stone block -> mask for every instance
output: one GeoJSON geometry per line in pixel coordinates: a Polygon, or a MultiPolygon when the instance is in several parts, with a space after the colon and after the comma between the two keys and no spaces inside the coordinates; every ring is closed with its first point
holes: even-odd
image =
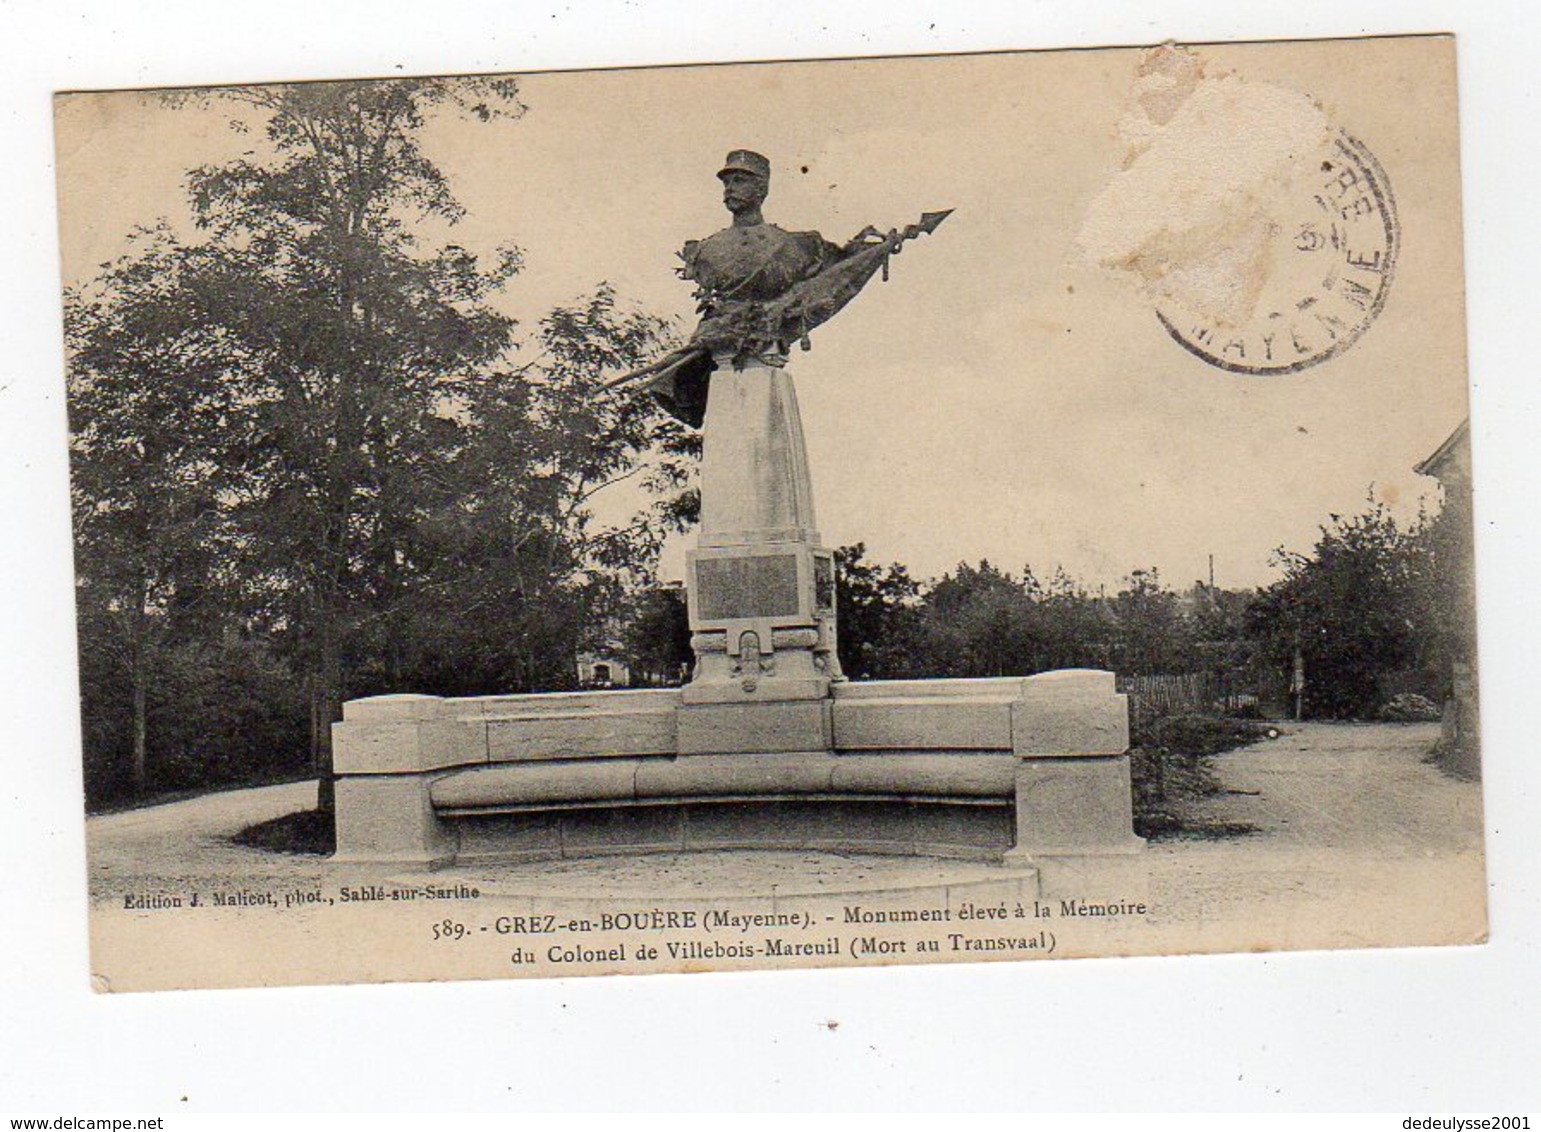
{"type": "Polygon", "coordinates": [[[987,699],[1010,702],[1021,697],[1027,677],[996,677],[992,678],[955,678],[846,682],[836,684],[831,691],[836,701],[864,702],[871,700],[934,698],[987,699]]]}
{"type": "Polygon", "coordinates": [[[1097,696],[1116,693],[1116,675],[1110,671],[1095,669],[1058,669],[1037,674],[1023,679],[1023,695],[1028,698],[1039,696],[1097,696]]]}
{"type": "Polygon", "coordinates": [[[488,758],[487,726],[480,718],[473,716],[469,718],[445,719],[419,724],[419,744],[424,756],[424,769],[483,764],[488,758]]]}
{"type": "Polygon", "coordinates": [[[615,853],[684,851],[685,845],[685,815],[681,809],[674,807],[638,807],[640,808],[579,811],[560,815],[560,832],[563,856],[580,856],[615,853]]]}
{"type": "MultiPolygon", "coordinates": [[[[709,679],[699,679],[682,688],[682,703],[686,705],[709,704],[759,704],[794,700],[807,701],[821,701],[827,698],[831,682],[829,677],[815,672],[812,665],[812,653],[805,649],[777,653],[778,672],[774,675],[763,676],[755,681],[752,688],[746,688],[741,680],[716,673],[709,679]]],[[[718,656],[708,667],[726,668],[722,657],[718,656]]]]}
{"type": "Polygon", "coordinates": [[[705,622],[763,619],[794,619],[811,616],[801,594],[798,552],[774,552],[767,549],[758,553],[697,553],[692,562],[693,600],[698,620],[705,622]]]}
{"type": "Polygon", "coordinates": [[[1127,755],[1096,758],[1027,758],[1019,761],[1016,778],[1016,853],[1039,854],[1134,851],[1144,844],[1133,832],[1131,783],[1129,761],[1127,755]]]}
{"type": "Polygon", "coordinates": [[[1012,708],[1013,745],[1017,754],[1027,756],[1115,755],[1129,749],[1127,697],[1115,693],[1113,673],[1088,670],[1068,670],[1042,674],[1024,681],[1022,697],[1012,708]]]}
{"type": "Polygon", "coordinates": [[[550,693],[470,697],[446,701],[459,714],[479,714],[492,718],[522,718],[537,714],[608,713],[630,714],[668,711],[679,702],[680,692],[675,689],[614,689],[598,691],[550,693]]]}
{"type": "Polygon", "coordinates": [[[361,719],[354,717],[333,725],[333,756],[335,769],[340,775],[363,774],[416,773],[487,761],[486,726],[478,719],[433,718],[426,721],[361,719]]]}
{"type": "Polygon", "coordinates": [[[1009,849],[1013,841],[1014,825],[1012,808],[1009,804],[991,805],[966,805],[935,804],[912,806],[907,817],[910,838],[916,855],[995,857],[1009,849]]]}
{"type": "Polygon", "coordinates": [[[376,722],[392,722],[413,721],[438,718],[441,706],[445,702],[442,697],[418,694],[391,694],[357,699],[345,702],[343,709],[343,721],[376,722]]]}
{"type": "Polygon", "coordinates": [[[827,845],[857,824],[846,807],[826,803],[758,802],[690,807],[685,840],[689,849],[738,849],[743,848],[796,849],[827,845]]]}
{"type": "Polygon", "coordinates": [[[951,697],[923,696],[859,700],[837,700],[833,705],[834,744],[837,750],[910,749],[1012,750],[1012,705],[1010,700],[956,695],[951,697]]]}
{"type": "Polygon", "coordinates": [[[1011,842],[1010,807],[880,802],[769,800],[758,802],[724,802],[460,816],[448,820],[459,836],[461,862],[536,860],[591,855],[719,849],[819,849],[829,851],[945,856],[980,860],[998,859],[1011,842]]]}
{"type": "Polygon", "coordinates": [[[490,715],[486,716],[487,758],[492,762],[625,756],[672,755],[676,752],[675,710],[671,705],[661,710],[633,711],[605,711],[585,708],[566,712],[535,712],[519,715],[490,715]]]}
{"type": "Polygon", "coordinates": [[[636,791],[639,799],[660,798],[698,798],[814,794],[828,791],[836,762],[834,757],[824,752],[794,752],[790,753],[763,753],[756,756],[706,754],[681,756],[676,759],[646,760],[639,765],[636,778],[636,791]]]}
{"type": "Polygon", "coordinates": [[[459,849],[457,864],[500,861],[550,860],[563,856],[559,814],[547,811],[479,817],[456,817],[451,823],[458,833],[459,849]]]}
{"type": "Polygon", "coordinates": [[[678,710],[678,749],[680,754],[729,754],[767,752],[828,751],[832,744],[831,707],[827,700],[789,700],[773,702],[741,704],[686,704],[678,710]]]}
{"type": "Polygon", "coordinates": [[[808,831],[810,844],[835,852],[869,852],[907,854],[913,851],[912,807],[904,803],[885,802],[841,801],[819,807],[788,807],[791,822],[808,831]]]}
{"type": "Polygon", "coordinates": [[[635,783],[638,761],[632,758],[491,765],[454,772],[435,780],[430,791],[433,804],[445,813],[487,811],[505,808],[592,804],[598,802],[628,802],[635,799],[635,783]]]}
{"type": "Polygon", "coordinates": [[[446,822],[437,816],[430,799],[430,775],[394,775],[341,776],[336,783],[337,848],[333,860],[351,862],[383,862],[434,867],[452,862],[456,854],[456,838],[446,822]]]}
{"type": "Polygon", "coordinates": [[[416,722],[358,722],[346,719],[342,722],[333,724],[333,766],[338,775],[401,772],[419,772],[423,770],[419,726],[416,722]]]}

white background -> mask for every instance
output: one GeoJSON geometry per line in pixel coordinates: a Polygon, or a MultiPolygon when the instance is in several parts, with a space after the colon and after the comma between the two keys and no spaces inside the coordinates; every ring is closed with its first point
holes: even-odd
{"type": "Polygon", "coordinates": [[[1541,18],[1519,3],[1218,4],[1208,0],[1133,3],[867,4],[562,4],[204,3],[0,5],[4,130],[4,364],[0,366],[0,593],[0,844],[0,1112],[90,1113],[362,1109],[984,1107],[1039,1109],[1382,1109],[1408,1113],[1541,1109],[1541,757],[1527,711],[1535,705],[1537,418],[1537,80],[1541,18]],[[1444,31],[1458,32],[1475,441],[1492,942],[1484,948],[1009,964],[858,971],[92,996],[88,968],[49,97],[59,89],[1012,48],[1444,31]]]}

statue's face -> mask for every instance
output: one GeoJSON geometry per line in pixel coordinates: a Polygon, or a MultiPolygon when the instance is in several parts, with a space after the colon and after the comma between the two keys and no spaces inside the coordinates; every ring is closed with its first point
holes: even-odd
{"type": "Polygon", "coordinates": [[[735,215],[762,204],[768,195],[768,182],[764,179],[744,170],[732,169],[722,175],[724,205],[735,215]]]}

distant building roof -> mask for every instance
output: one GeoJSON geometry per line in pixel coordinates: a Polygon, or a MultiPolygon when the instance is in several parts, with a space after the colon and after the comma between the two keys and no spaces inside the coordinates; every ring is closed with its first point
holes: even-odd
{"type": "Polygon", "coordinates": [[[1448,478],[1452,471],[1465,477],[1470,471],[1470,449],[1469,418],[1463,420],[1435,452],[1412,468],[1416,473],[1442,479],[1448,478]]]}

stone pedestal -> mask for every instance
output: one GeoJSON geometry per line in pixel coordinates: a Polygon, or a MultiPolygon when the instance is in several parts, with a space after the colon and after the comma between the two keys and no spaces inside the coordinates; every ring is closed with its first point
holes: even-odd
{"type": "Polygon", "coordinates": [[[701,478],[702,522],[698,548],[687,555],[687,600],[696,663],[693,679],[683,692],[685,705],[734,704],[823,699],[839,673],[835,642],[835,589],[833,555],[819,544],[807,458],[792,378],[784,367],[753,361],[739,366],[720,356],[709,388],[701,478]]]}
{"type": "Polygon", "coordinates": [[[686,704],[770,702],[784,700],[818,700],[827,697],[830,681],[840,675],[835,652],[834,570],[832,553],[809,542],[786,542],[700,548],[687,554],[687,601],[696,663],[692,681],[683,691],[686,704]]]}
{"type": "Polygon", "coordinates": [[[436,696],[404,694],[377,697],[345,704],[343,721],[333,727],[333,761],[337,777],[335,789],[337,860],[437,867],[455,860],[458,842],[451,828],[435,813],[428,787],[443,769],[486,760],[485,737],[461,725],[458,712],[444,710],[447,702],[436,696]]]}

